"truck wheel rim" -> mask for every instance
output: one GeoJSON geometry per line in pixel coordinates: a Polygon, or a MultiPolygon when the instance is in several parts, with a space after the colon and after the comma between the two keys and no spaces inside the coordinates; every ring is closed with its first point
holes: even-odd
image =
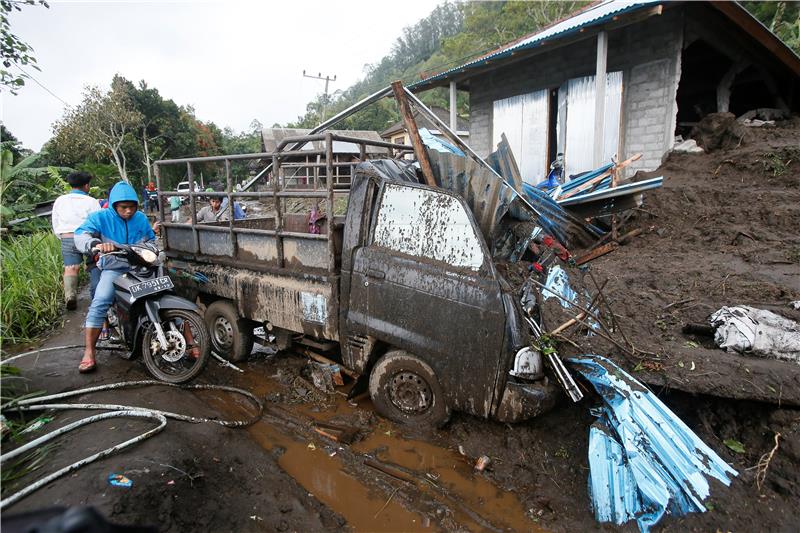
{"type": "Polygon", "coordinates": [[[233,327],[229,321],[223,317],[217,317],[214,322],[213,333],[215,344],[221,348],[229,348],[233,342],[233,327]]]}
{"type": "Polygon", "coordinates": [[[397,373],[393,376],[389,384],[389,393],[390,399],[393,405],[405,413],[412,414],[421,414],[428,410],[432,403],[432,393],[428,384],[424,378],[413,372],[407,371],[397,373]]]}

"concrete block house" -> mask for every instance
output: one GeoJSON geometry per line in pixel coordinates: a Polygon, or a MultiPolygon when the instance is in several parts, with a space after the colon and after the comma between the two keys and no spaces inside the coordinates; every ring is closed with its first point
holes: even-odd
{"type": "Polygon", "coordinates": [[[737,2],[676,2],[608,0],[592,4],[563,20],[469,62],[410,85],[415,93],[434,87],[450,87],[452,103],[457,90],[470,92],[469,144],[482,157],[491,153],[504,132],[512,146],[525,181],[536,184],[546,177],[550,162],[560,153],[564,153],[567,176],[598,167],[614,156],[621,160],[640,152],[644,156],[626,169],[629,173],[657,168],[679,134],[686,137],[692,126],[708,113],[728,110],[738,116],[754,108],[774,108],[796,113],[800,107],[800,58],[737,2]]]}

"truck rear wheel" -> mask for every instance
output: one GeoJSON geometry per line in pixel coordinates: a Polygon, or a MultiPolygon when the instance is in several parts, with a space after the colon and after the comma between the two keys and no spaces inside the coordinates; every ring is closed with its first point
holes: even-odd
{"type": "Polygon", "coordinates": [[[205,320],[211,339],[212,349],[218,354],[231,361],[238,362],[246,360],[253,348],[254,339],[252,327],[248,321],[239,317],[236,308],[231,302],[224,300],[218,300],[209,305],[205,312],[205,320]]]}
{"type": "Polygon", "coordinates": [[[404,425],[420,425],[440,427],[449,419],[450,411],[444,400],[444,394],[435,373],[429,365],[416,356],[405,351],[395,350],[387,353],[375,364],[370,375],[369,386],[370,395],[377,412],[383,416],[404,425]]]}

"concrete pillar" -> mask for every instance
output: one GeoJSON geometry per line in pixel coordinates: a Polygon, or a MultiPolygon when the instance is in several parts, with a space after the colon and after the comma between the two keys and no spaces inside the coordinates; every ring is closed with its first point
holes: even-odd
{"type": "Polygon", "coordinates": [[[595,101],[594,147],[593,156],[594,166],[597,167],[603,164],[603,149],[605,114],[605,98],[607,78],[607,52],[608,44],[606,31],[598,32],[597,41],[596,76],[595,101]]]}

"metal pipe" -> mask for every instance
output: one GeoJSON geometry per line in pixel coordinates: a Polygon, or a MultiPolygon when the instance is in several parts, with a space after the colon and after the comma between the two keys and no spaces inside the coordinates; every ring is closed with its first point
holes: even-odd
{"type": "Polygon", "coordinates": [[[280,199],[277,194],[280,192],[280,176],[281,170],[280,161],[277,156],[273,156],[272,168],[274,169],[272,174],[273,188],[273,199],[276,216],[275,221],[276,239],[277,265],[280,269],[284,267],[284,258],[283,239],[279,233],[282,229],[282,221],[280,199]]]}
{"type": "Polygon", "coordinates": [[[333,150],[332,146],[333,140],[333,136],[330,132],[326,134],[326,157],[327,169],[326,167],[327,180],[326,184],[328,197],[327,202],[328,206],[327,221],[328,253],[329,251],[329,272],[334,275],[336,263],[334,240],[334,203],[333,180],[333,150]]]}
{"type": "Polygon", "coordinates": [[[199,237],[196,228],[197,224],[196,209],[196,196],[194,193],[194,177],[191,162],[187,162],[187,175],[190,186],[190,212],[193,237],[194,253],[199,253],[199,237]]]}
{"type": "Polygon", "coordinates": [[[170,159],[155,161],[153,164],[157,166],[177,164],[182,164],[188,162],[196,163],[211,162],[219,162],[227,160],[265,159],[273,157],[273,153],[253,153],[249,154],[237,154],[218,156],[210,156],[170,159]]]}

